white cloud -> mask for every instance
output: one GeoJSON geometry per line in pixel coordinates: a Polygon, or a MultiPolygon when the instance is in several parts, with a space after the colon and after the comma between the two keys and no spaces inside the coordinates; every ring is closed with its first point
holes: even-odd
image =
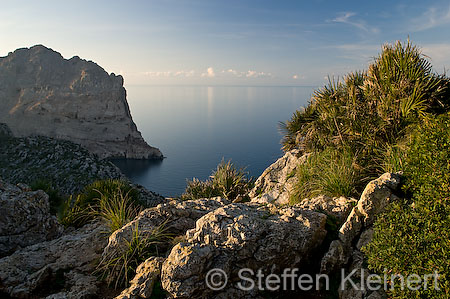
{"type": "Polygon", "coordinates": [[[449,52],[450,54],[450,43],[441,43],[437,44],[428,44],[422,47],[421,46],[422,53],[430,58],[432,64],[436,71],[441,72],[443,67],[446,69],[450,68],[450,58],[448,54],[449,52]]]}
{"type": "Polygon", "coordinates": [[[201,76],[204,77],[208,77],[212,78],[216,76],[216,75],[213,68],[211,67],[209,67],[206,72],[207,73],[202,73],[201,76]]]}
{"type": "Polygon", "coordinates": [[[340,14],[335,18],[330,21],[333,22],[346,24],[357,28],[366,32],[377,33],[379,33],[379,29],[375,27],[371,27],[367,25],[365,21],[361,20],[356,20],[352,17],[356,16],[356,13],[352,12],[344,12],[340,14]]]}
{"type": "Polygon", "coordinates": [[[156,78],[194,78],[192,77],[201,78],[273,78],[274,76],[269,72],[257,71],[255,70],[241,71],[230,68],[226,69],[216,72],[213,67],[209,67],[203,72],[191,70],[165,71],[148,71],[139,74],[149,77],[156,78]]]}
{"type": "Polygon", "coordinates": [[[301,80],[306,79],[306,76],[304,75],[300,75],[296,74],[292,76],[292,79],[297,80],[301,80]]]}
{"type": "Polygon", "coordinates": [[[164,78],[173,77],[191,77],[195,76],[195,71],[193,70],[188,70],[190,71],[184,70],[180,70],[178,71],[148,71],[143,73],[143,75],[151,77],[166,77],[164,78]]]}
{"type": "Polygon", "coordinates": [[[443,25],[450,23],[450,5],[447,7],[438,7],[434,6],[430,7],[420,16],[414,19],[413,19],[411,31],[422,31],[434,28],[443,25]]]}
{"type": "Polygon", "coordinates": [[[252,70],[248,70],[245,76],[248,78],[262,78],[273,77],[271,73],[259,72],[252,70]]]}

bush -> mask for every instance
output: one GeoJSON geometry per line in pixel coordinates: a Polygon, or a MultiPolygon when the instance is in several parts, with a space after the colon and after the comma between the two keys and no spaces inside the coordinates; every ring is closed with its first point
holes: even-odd
{"type": "Polygon", "coordinates": [[[96,218],[105,221],[112,231],[119,228],[134,218],[138,214],[140,205],[139,198],[139,192],[130,186],[127,182],[119,180],[104,180],[97,181],[85,187],[84,191],[78,195],[69,197],[63,204],[59,215],[59,219],[61,223],[67,226],[72,226],[79,227],[96,218]]]}
{"type": "Polygon", "coordinates": [[[334,197],[345,196],[349,197],[355,195],[357,187],[360,183],[358,180],[358,174],[357,167],[355,163],[356,157],[348,149],[341,151],[332,148],[328,148],[323,151],[314,153],[307,158],[306,162],[298,166],[296,175],[299,180],[295,187],[294,192],[290,199],[290,204],[295,204],[306,198],[309,198],[320,195],[326,195],[334,197]]]}
{"type": "Polygon", "coordinates": [[[189,200],[187,199],[192,199],[209,198],[222,195],[221,194],[218,189],[216,189],[211,180],[201,181],[194,177],[192,181],[187,181],[187,186],[182,196],[182,199],[189,200]]]}
{"type": "Polygon", "coordinates": [[[186,189],[184,193],[181,197],[183,199],[193,199],[208,198],[216,196],[221,196],[233,200],[239,199],[244,200],[248,199],[248,193],[253,186],[254,182],[252,178],[248,178],[245,169],[241,168],[237,169],[231,161],[225,162],[222,160],[210,177],[210,179],[202,182],[195,178],[191,181],[188,181],[186,189]]]}
{"type": "Polygon", "coordinates": [[[124,195],[119,187],[116,192],[111,194],[107,196],[101,194],[100,198],[97,204],[93,206],[91,211],[92,217],[99,218],[108,225],[111,233],[121,228],[126,224],[133,220],[139,213],[141,209],[129,194],[130,191],[124,195]]]}
{"type": "Polygon", "coordinates": [[[299,148],[307,152],[320,152],[330,146],[339,150],[347,148],[352,152],[357,154],[356,164],[361,166],[360,179],[368,181],[379,176],[384,167],[398,168],[401,161],[395,146],[410,133],[411,128],[423,121],[430,115],[447,111],[449,107],[448,87],[450,81],[445,77],[434,74],[430,64],[417,48],[408,41],[405,45],[399,42],[393,45],[385,45],[380,55],[370,64],[367,72],[350,73],[341,81],[330,80],[328,85],[315,91],[311,101],[307,107],[296,111],[289,121],[280,125],[284,135],[282,142],[285,151],[295,148],[299,148]],[[382,154],[386,152],[386,149],[393,149],[389,153],[390,159],[385,160],[382,154]],[[387,165],[380,167],[380,160],[387,165]]]}
{"type": "Polygon", "coordinates": [[[418,275],[431,274],[436,270],[440,275],[439,286],[442,291],[428,290],[411,291],[396,289],[391,294],[393,298],[449,298],[450,293],[450,241],[450,119],[449,115],[444,115],[437,118],[432,118],[428,120],[418,128],[413,137],[405,159],[405,174],[406,182],[403,188],[407,195],[406,199],[391,205],[388,212],[378,218],[375,224],[375,232],[373,240],[364,250],[368,258],[369,268],[382,273],[386,268],[389,273],[399,273],[406,276],[413,273],[418,275]]]}

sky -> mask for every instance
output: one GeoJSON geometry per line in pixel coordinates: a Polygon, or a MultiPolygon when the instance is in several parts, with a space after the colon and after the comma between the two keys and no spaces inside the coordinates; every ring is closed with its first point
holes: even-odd
{"type": "Polygon", "coordinates": [[[41,44],[61,53],[66,59],[75,56],[94,61],[110,73],[122,74],[126,84],[153,85],[212,85],[321,86],[329,77],[340,77],[351,71],[366,69],[368,65],[380,51],[383,44],[408,39],[421,48],[431,61],[436,72],[442,73],[450,67],[450,1],[393,1],[332,1],[318,0],[300,1],[232,0],[100,1],[1,1],[0,20],[0,56],[5,56],[16,49],[41,44]]]}

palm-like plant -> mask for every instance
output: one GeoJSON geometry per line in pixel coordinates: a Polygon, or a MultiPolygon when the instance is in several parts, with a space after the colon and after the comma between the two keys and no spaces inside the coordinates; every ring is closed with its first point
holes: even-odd
{"type": "Polygon", "coordinates": [[[447,77],[434,74],[430,63],[418,48],[408,42],[404,44],[399,42],[393,45],[384,45],[381,53],[369,67],[368,72],[354,72],[344,77],[342,81],[329,79],[329,83],[315,92],[309,105],[295,112],[290,121],[281,124],[281,129],[284,134],[282,141],[284,151],[295,148],[299,148],[309,152],[322,151],[329,147],[340,149],[348,148],[357,158],[356,163],[363,171],[358,172],[363,181],[377,176],[379,172],[380,153],[386,153],[385,149],[394,146],[410,132],[410,128],[425,118],[431,113],[441,113],[448,110],[450,106],[450,82],[447,77]]]}
{"type": "Polygon", "coordinates": [[[408,123],[412,121],[416,118],[425,116],[431,107],[439,107],[444,108],[444,104],[441,98],[443,93],[447,87],[447,83],[442,76],[435,75],[432,71],[432,65],[420,51],[408,41],[405,45],[398,41],[395,45],[385,45],[381,54],[369,68],[367,77],[364,83],[364,88],[368,98],[376,102],[377,110],[378,115],[388,124],[388,128],[394,132],[398,132],[408,123]]]}

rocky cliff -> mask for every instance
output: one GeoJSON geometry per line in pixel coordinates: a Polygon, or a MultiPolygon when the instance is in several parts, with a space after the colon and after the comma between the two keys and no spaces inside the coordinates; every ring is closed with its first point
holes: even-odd
{"type": "Polygon", "coordinates": [[[5,123],[10,127],[13,134],[18,137],[33,135],[41,135],[61,139],[69,140],[82,145],[92,152],[103,158],[133,158],[138,159],[161,158],[162,154],[158,149],[150,146],[145,142],[132,119],[126,97],[126,91],[123,86],[123,78],[114,74],[109,74],[102,68],[93,62],[84,60],[76,56],[66,60],[59,53],[40,45],[29,48],[19,49],[0,59],[0,122],[5,123]]]}

